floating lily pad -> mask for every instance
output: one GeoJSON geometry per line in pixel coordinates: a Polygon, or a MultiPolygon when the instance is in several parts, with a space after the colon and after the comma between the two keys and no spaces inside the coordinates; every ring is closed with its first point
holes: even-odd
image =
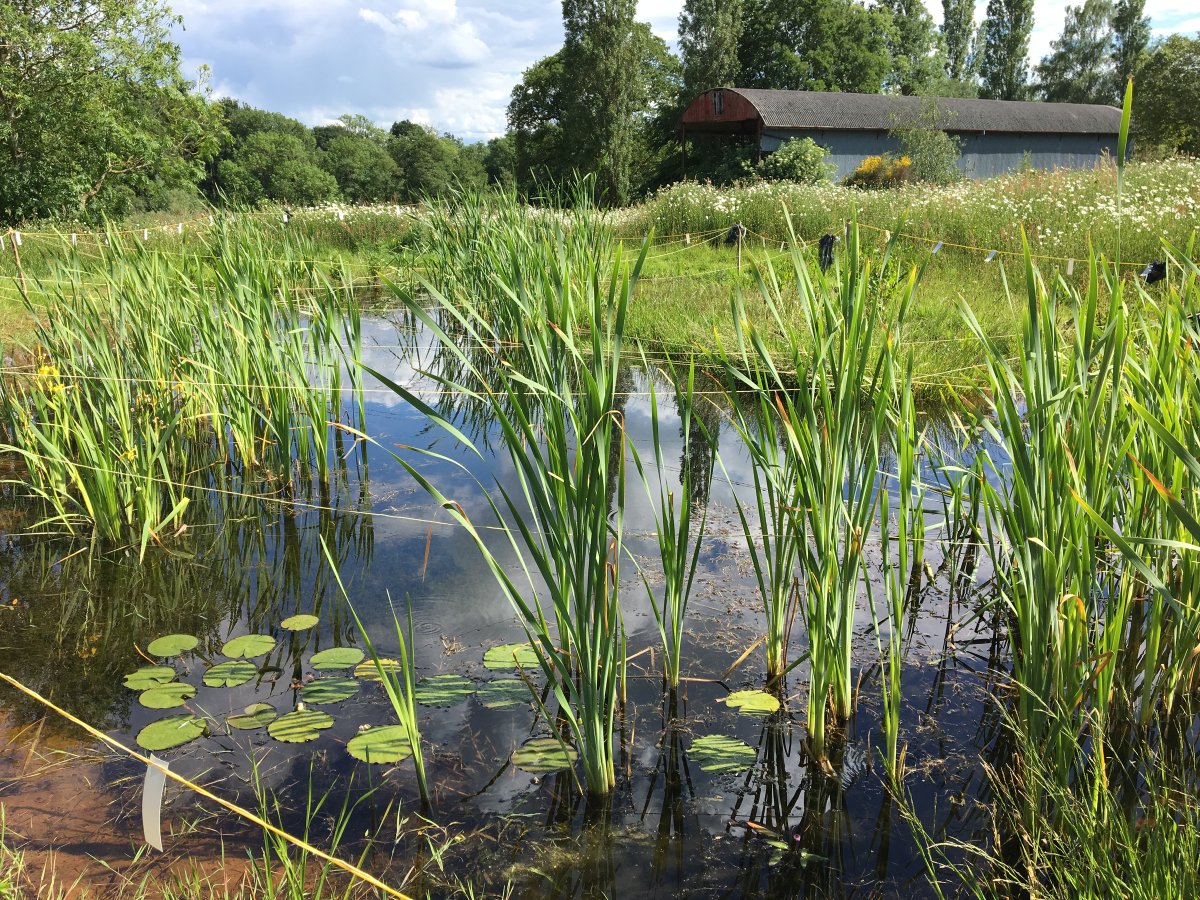
{"type": "Polygon", "coordinates": [[[351,647],[330,648],[317,653],[309,660],[312,668],[319,671],[343,669],[355,666],[364,659],[364,654],[360,649],[351,647]]]}
{"type": "Polygon", "coordinates": [[[254,664],[243,660],[231,660],[219,663],[209,668],[203,677],[203,683],[209,687],[235,687],[246,683],[256,676],[258,671],[254,664]]]}
{"type": "Polygon", "coordinates": [[[333,718],[324,712],[312,710],[301,710],[288,713],[276,719],[268,725],[268,732],[273,738],[282,742],[296,743],[307,742],[318,737],[320,731],[329,728],[333,723],[333,718]]]}
{"type": "Polygon", "coordinates": [[[152,687],[142,692],[139,697],[139,701],[143,706],[153,709],[167,709],[181,706],[188,700],[196,695],[196,687],[190,684],[176,682],[152,687]]]}
{"type": "Polygon", "coordinates": [[[180,655],[193,649],[198,645],[198,640],[195,636],[183,634],[173,634],[157,638],[148,645],[147,652],[150,656],[159,657],[172,657],[180,655]]]}
{"type": "Polygon", "coordinates": [[[137,744],[146,750],[161,751],[180,746],[198,737],[204,733],[206,726],[204,718],[189,714],[182,714],[165,718],[151,723],[143,728],[136,737],[137,744]]]}
{"type": "Polygon", "coordinates": [[[380,658],[378,668],[374,659],[367,659],[355,667],[353,675],[366,681],[381,681],[379,668],[383,669],[385,674],[398,675],[403,668],[399,661],[388,658],[380,658]]]}
{"type": "Polygon", "coordinates": [[[251,659],[266,655],[276,646],[275,638],[269,635],[249,634],[234,638],[225,643],[221,651],[224,655],[234,659],[251,659]]]}
{"type": "Polygon", "coordinates": [[[280,626],[285,629],[293,631],[301,631],[310,629],[318,624],[320,620],[317,616],[306,614],[298,614],[281,620],[280,626]]]}
{"type": "Polygon", "coordinates": [[[226,723],[232,728],[242,730],[250,730],[265,726],[272,722],[277,716],[277,712],[270,704],[262,703],[255,703],[246,707],[244,713],[228,717],[226,723]]]}
{"type": "Polygon", "coordinates": [[[482,684],[478,692],[478,698],[484,707],[490,709],[502,709],[529,703],[531,699],[530,689],[522,680],[510,678],[503,678],[489,681],[482,684]]]}
{"type": "Polygon", "coordinates": [[[351,677],[335,677],[319,679],[304,686],[300,696],[305,701],[320,705],[338,703],[351,697],[359,691],[360,682],[351,677]]]}
{"type": "Polygon", "coordinates": [[[533,773],[548,773],[570,768],[579,756],[573,748],[561,744],[557,739],[551,737],[530,739],[512,754],[512,765],[525,771],[533,773]]]}
{"type": "Polygon", "coordinates": [[[449,707],[475,692],[475,685],[471,680],[463,676],[454,674],[442,674],[421,679],[415,686],[415,698],[419,704],[437,707],[449,707]]]}
{"type": "Polygon", "coordinates": [[[751,767],[756,761],[757,755],[755,750],[738,739],[721,735],[710,735],[694,740],[689,751],[692,758],[699,764],[702,771],[722,773],[735,772],[751,767]]]}
{"type": "Polygon", "coordinates": [[[738,708],[742,714],[761,716],[768,715],[778,710],[780,706],[780,701],[776,696],[761,690],[745,690],[734,692],[723,698],[723,702],[731,708],[738,708]]]}
{"type": "Polygon", "coordinates": [[[387,726],[371,728],[357,735],[346,744],[347,752],[354,758],[370,763],[395,763],[408,758],[413,751],[407,732],[402,725],[387,726]]]}
{"type": "Polygon", "coordinates": [[[145,666],[125,676],[124,686],[129,689],[141,691],[173,681],[177,675],[175,669],[169,666],[145,666]]]}
{"type": "Polygon", "coordinates": [[[483,663],[486,668],[493,670],[501,670],[522,668],[539,667],[538,657],[533,647],[526,642],[496,646],[488,649],[484,654],[483,663]]]}

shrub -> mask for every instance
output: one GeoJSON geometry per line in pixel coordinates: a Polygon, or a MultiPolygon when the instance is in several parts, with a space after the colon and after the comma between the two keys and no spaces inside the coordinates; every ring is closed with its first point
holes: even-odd
{"type": "Polygon", "coordinates": [[[845,179],[846,186],[875,189],[894,187],[904,184],[909,180],[913,166],[912,159],[905,154],[898,158],[886,153],[885,154],[866,157],[853,173],[845,179]]]}
{"type": "Polygon", "coordinates": [[[944,185],[961,180],[963,176],[957,165],[961,152],[961,140],[935,127],[915,127],[892,130],[892,134],[898,141],[900,152],[912,161],[910,176],[912,180],[944,185]]]}
{"type": "Polygon", "coordinates": [[[763,179],[771,181],[790,181],[802,183],[815,183],[829,180],[833,169],[832,165],[825,162],[829,151],[816,143],[810,138],[788,140],[758,164],[757,172],[763,179]]]}

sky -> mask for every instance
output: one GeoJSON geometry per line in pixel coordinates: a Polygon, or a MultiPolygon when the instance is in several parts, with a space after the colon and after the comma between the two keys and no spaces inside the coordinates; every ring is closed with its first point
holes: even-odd
{"type": "MultiPolygon", "coordinates": [[[[512,88],[531,64],[561,47],[562,37],[560,0],[173,0],[172,8],[184,21],[176,36],[182,51],[185,72],[192,78],[203,64],[211,69],[211,87],[217,96],[231,96],[254,106],[284,113],[311,125],[326,123],[345,113],[363,114],[383,127],[406,118],[458,135],[468,141],[484,140],[505,132],[505,110],[512,88]]],[[[1193,0],[1147,0],[1146,9],[1156,34],[1200,32],[1200,16],[1193,0]]],[[[1031,40],[1031,60],[1041,59],[1061,30],[1067,2],[1035,0],[1035,27],[1031,40]]],[[[684,0],[639,0],[639,16],[675,48],[678,15],[684,0]]],[[[941,20],[941,0],[925,0],[936,22],[941,20]]],[[[977,22],[982,20],[986,2],[977,3],[977,22]]]]}

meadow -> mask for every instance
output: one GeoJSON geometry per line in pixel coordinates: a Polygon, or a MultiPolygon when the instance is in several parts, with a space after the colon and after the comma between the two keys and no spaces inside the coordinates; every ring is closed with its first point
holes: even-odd
{"type": "MultiPolygon", "coordinates": [[[[132,745],[164,756],[184,783],[169,805],[176,851],[202,832],[245,841],[248,866],[234,889],[107,855],[128,896],[584,896],[844,894],[869,880],[885,896],[1156,896],[1194,892],[1200,831],[1194,809],[1200,599],[1200,276],[1191,245],[1200,169],[1179,160],[1084,172],[1016,175],[985,184],[867,193],[838,188],[680,186],[615,215],[593,207],[586,182],[560,211],[531,210],[505,194],[462,194],[418,208],[225,215],[182,234],[122,227],[91,242],[28,239],[14,284],[25,318],[10,327],[0,408],[5,543],[0,553],[5,711],[30,732],[63,709],[123,759],[132,745]],[[253,811],[188,801],[200,781],[253,811]],[[1169,275],[1148,286],[1136,271],[1161,258],[1169,275]],[[825,233],[841,238],[826,268],[815,243],[825,233]],[[722,240],[734,221],[749,229],[741,247],[722,240]]],[[[37,887],[18,825],[0,818],[8,893],[37,887]]],[[[0,796],[40,777],[0,765],[0,796]]]]}

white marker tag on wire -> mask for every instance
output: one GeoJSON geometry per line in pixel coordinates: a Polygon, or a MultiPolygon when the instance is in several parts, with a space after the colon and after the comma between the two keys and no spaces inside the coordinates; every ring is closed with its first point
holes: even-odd
{"type": "Polygon", "coordinates": [[[166,779],[165,769],[169,767],[169,763],[151,754],[150,759],[155,765],[148,765],[143,788],[142,820],[145,842],[159,852],[163,852],[161,833],[161,808],[166,779]]]}
{"type": "Polygon", "coordinates": [[[1075,260],[1072,258],[1068,260],[1066,272],[1068,276],[1073,276],[1074,270],[1075,260]]]}
{"type": "Polygon", "coordinates": [[[183,234],[183,224],[182,222],[178,224],[177,229],[177,233],[181,235],[183,234]]]}
{"type": "Polygon", "coordinates": [[[931,255],[936,254],[939,252],[943,245],[943,243],[938,241],[931,251],[931,255]]]}
{"type": "Polygon", "coordinates": [[[13,238],[15,246],[19,247],[22,246],[22,242],[21,233],[18,231],[13,231],[13,238]]]}
{"type": "Polygon", "coordinates": [[[983,262],[988,263],[993,261],[997,254],[998,250],[991,250],[983,262]]]}

